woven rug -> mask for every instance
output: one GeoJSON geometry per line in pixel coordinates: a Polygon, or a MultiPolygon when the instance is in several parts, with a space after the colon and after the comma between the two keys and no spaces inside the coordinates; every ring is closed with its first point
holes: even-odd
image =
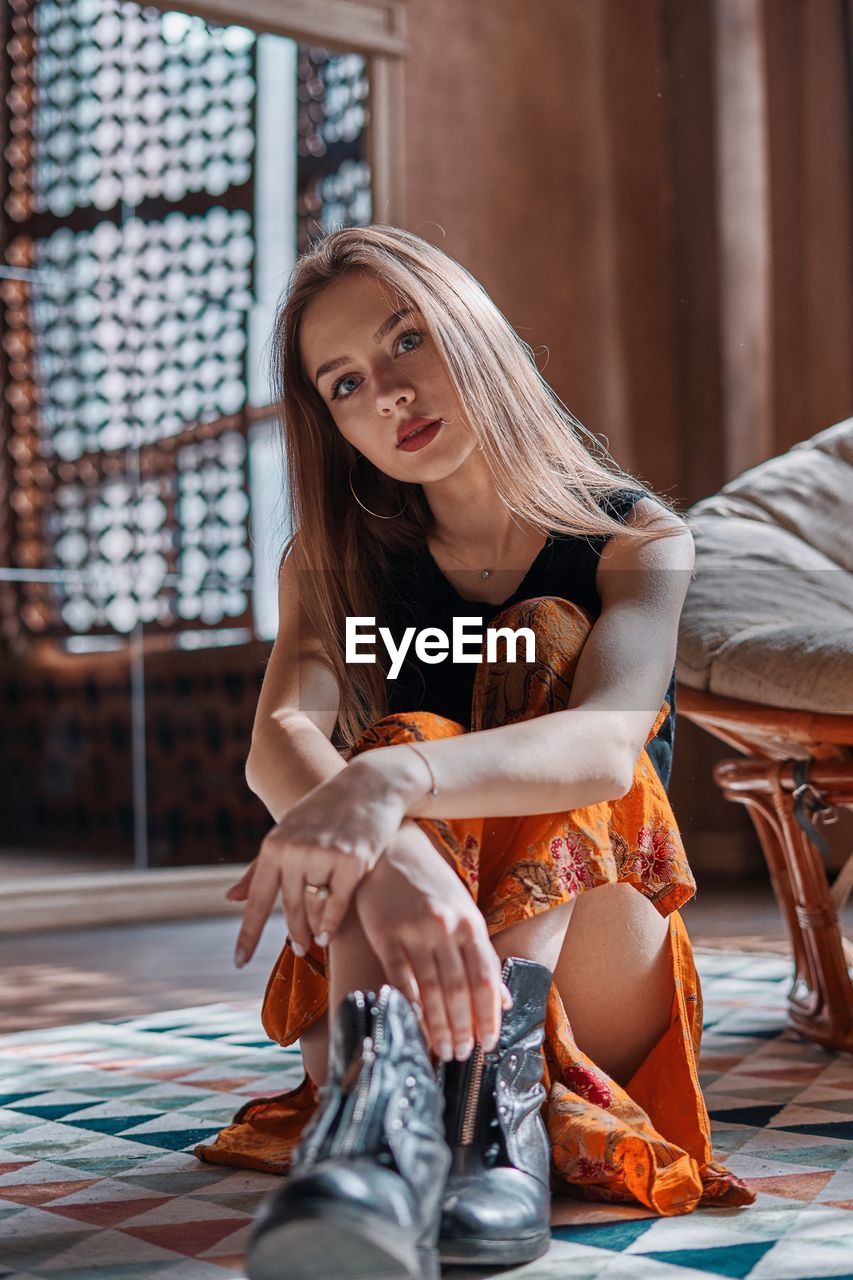
{"type": "MultiPolygon", "coordinates": [[[[243,1275],[241,1261],[249,1224],[261,1197],[279,1182],[273,1176],[199,1164],[190,1149],[222,1126],[248,1097],[278,1093],[301,1079],[299,1052],[270,1044],[260,1027],[257,1004],[226,1003],[153,1015],[9,1035],[0,1039],[0,1277],[52,1280],[236,1280],[243,1275]]],[[[641,1276],[656,1280],[717,1276],[788,1280],[853,1274],[853,1056],[825,1051],[785,1029],[785,993],[790,984],[791,960],[770,954],[724,952],[695,948],[706,1010],[700,1077],[712,1120],[715,1153],[759,1192],[756,1204],[733,1210],[711,1209],[664,1219],[639,1208],[564,1201],[555,1205],[552,1249],[545,1259],[501,1274],[528,1279],[641,1276]]],[[[445,1280],[485,1276],[486,1271],[445,1271],[445,1280]]]]}

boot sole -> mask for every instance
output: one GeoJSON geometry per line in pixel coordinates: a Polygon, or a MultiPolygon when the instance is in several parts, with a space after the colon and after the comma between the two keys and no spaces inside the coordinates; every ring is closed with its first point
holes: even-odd
{"type": "Polygon", "coordinates": [[[525,1263],[540,1257],[547,1252],[551,1242],[551,1234],[550,1230],[533,1237],[512,1240],[474,1239],[449,1242],[445,1245],[439,1244],[441,1263],[445,1265],[478,1266],[493,1264],[506,1265],[525,1263]]]}
{"type": "Polygon", "coordinates": [[[319,1202],[300,1205],[300,1217],[270,1228],[249,1244],[246,1257],[247,1280],[323,1280],[327,1277],[337,1280],[440,1280],[440,1263],[438,1249],[433,1247],[418,1248],[407,1241],[402,1230],[386,1220],[338,1203],[319,1202]]]}

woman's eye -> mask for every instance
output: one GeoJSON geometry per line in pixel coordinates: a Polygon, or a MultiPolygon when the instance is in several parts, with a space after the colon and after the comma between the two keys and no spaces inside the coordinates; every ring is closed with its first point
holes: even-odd
{"type": "MultiPolygon", "coordinates": [[[[347,382],[353,379],[356,375],[345,375],[336,381],[332,388],[330,396],[332,400],[349,398],[354,392],[352,391],[341,394],[339,389],[347,382]]],[[[409,347],[401,353],[405,354],[412,350],[417,349],[424,335],[421,331],[413,330],[415,331],[408,331],[398,337],[397,344],[402,343],[410,338],[417,338],[419,340],[415,347],[409,347]]]]}
{"type": "Polygon", "coordinates": [[[335,382],[332,388],[330,399],[347,398],[347,394],[342,397],[339,394],[339,389],[344,383],[350,381],[354,375],[347,375],[335,382]]]}
{"type": "MultiPolygon", "coordinates": [[[[419,331],[408,331],[400,336],[399,340],[397,341],[402,342],[409,338],[416,338],[421,339],[424,335],[419,331]]],[[[420,346],[420,343],[416,344],[420,346]]]]}

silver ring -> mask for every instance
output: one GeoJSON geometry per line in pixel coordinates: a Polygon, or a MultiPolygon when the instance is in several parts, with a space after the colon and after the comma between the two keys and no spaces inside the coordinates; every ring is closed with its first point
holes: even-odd
{"type": "Polygon", "coordinates": [[[310,884],[306,882],[305,887],[306,892],[310,893],[317,896],[322,900],[326,899],[330,896],[331,890],[329,884],[319,885],[310,884]]]}

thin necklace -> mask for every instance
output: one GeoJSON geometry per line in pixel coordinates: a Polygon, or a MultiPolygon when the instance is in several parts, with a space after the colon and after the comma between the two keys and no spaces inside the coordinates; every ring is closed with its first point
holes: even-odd
{"type": "MultiPolygon", "coordinates": [[[[479,573],[481,579],[488,579],[495,570],[487,568],[478,569],[461,560],[458,556],[451,552],[445,552],[450,555],[466,568],[479,573]]],[[[536,554],[538,556],[543,548],[536,554]]],[[[545,545],[547,545],[547,536],[546,541],[545,545]]]]}
{"type": "Polygon", "coordinates": [[[465,567],[474,571],[479,572],[481,579],[488,579],[494,570],[487,568],[483,568],[478,570],[463,561],[453,553],[448,551],[447,553],[465,567]]]}

